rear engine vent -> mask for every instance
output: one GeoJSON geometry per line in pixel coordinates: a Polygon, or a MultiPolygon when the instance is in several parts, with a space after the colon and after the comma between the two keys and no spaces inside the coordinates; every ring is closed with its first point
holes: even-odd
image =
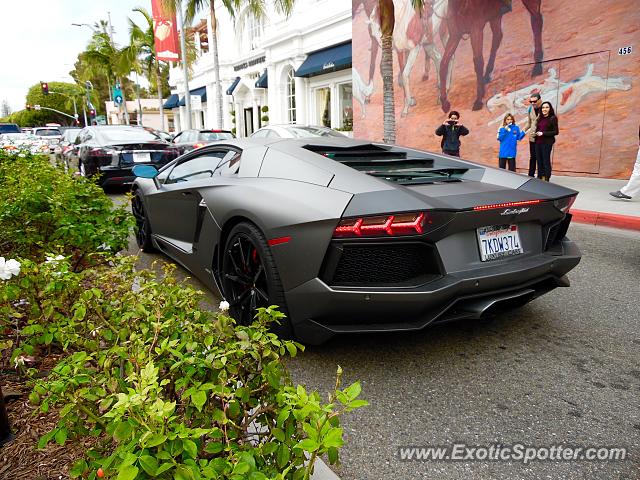
{"type": "Polygon", "coordinates": [[[548,229],[547,237],[545,245],[545,251],[551,250],[555,247],[559,247],[561,240],[565,237],[570,224],[572,218],[571,214],[567,213],[563,219],[559,222],[551,226],[548,229]]]}
{"type": "Polygon", "coordinates": [[[434,248],[427,244],[419,242],[400,242],[366,243],[359,244],[334,242],[328,252],[322,277],[324,281],[333,286],[360,287],[400,287],[417,286],[433,280],[441,276],[438,258],[434,248]]]}

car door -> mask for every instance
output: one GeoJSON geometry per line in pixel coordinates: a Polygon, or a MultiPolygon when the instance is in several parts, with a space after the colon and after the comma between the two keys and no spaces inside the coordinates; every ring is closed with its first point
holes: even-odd
{"type": "Polygon", "coordinates": [[[217,179],[216,169],[230,149],[222,148],[214,151],[205,152],[185,159],[176,164],[166,176],[162,175],[158,189],[147,196],[147,207],[153,234],[167,252],[172,256],[185,264],[189,263],[188,257],[193,254],[199,219],[205,206],[201,204],[202,200],[200,189],[205,188],[215,183],[217,179]]]}

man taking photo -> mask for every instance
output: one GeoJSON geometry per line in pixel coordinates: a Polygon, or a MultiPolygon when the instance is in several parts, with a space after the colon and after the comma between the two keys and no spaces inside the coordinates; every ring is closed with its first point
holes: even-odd
{"type": "Polygon", "coordinates": [[[445,154],[460,157],[460,136],[464,136],[469,134],[469,130],[459,122],[460,114],[456,111],[451,111],[449,114],[447,119],[436,129],[435,134],[443,137],[441,143],[442,152],[445,154]]]}

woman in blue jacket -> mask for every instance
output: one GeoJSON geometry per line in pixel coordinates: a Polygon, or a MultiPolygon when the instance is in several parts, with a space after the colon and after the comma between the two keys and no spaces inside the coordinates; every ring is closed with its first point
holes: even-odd
{"type": "Polygon", "coordinates": [[[508,170],[516,172],[517,142],[524,138],[525,134],[515,123],[514,117],[511,113],[507,113],[503,120],[503,124],[498,133],[497,138],[500,143],[499,156],[499,167],[505,169],[508,162],[508,170]]]}

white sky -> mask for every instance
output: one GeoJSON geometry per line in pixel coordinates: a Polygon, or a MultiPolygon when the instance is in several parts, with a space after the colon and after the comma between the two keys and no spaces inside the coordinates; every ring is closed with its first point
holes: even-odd
{"type": "MultiPolygon", "coordinates": [[[[140,6],[151,12],[151,0],[0,0],[0,57],[2,61],[0,68],[0,101],[7,99],[13,111],[23,109],[28,88],[39,81],[61,81],[74,82],[68,73],[72,69],[78,54],[84,50],[93,32],[86,26],[79,27],[70,25],[74,23],[86,23],[92,25],[102,19],[108,20],[107,12],[111,12],[112,25],[115,31],[115,43],[121,46],[128,42],[128,16],[142,27],[144,19],[138,12],[132,12],[132,8],[140,6]]],[[[145,86],[146,82],[141,80],[141,85],[145,86]]]]}

